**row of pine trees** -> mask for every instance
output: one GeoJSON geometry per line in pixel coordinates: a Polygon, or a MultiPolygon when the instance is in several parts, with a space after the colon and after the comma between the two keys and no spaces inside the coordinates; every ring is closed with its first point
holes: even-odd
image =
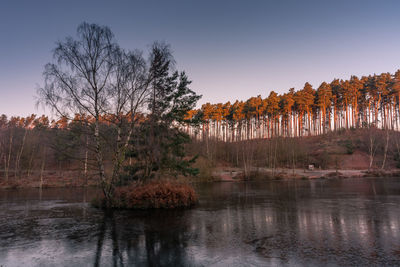
{"type": "Polygon", "coordinates": [[[246,101],[239,101],[213,104],[207,103],[197,110],[193,110],[187,115],[188,119],[198,118],[201,122],[200,127],[187,127],[187,131],[198,139],[213,138],[224,141],[238,141],[258,138],[287,137],[297,137],[324,134],[330,131],[335,131],[341,129],[368,127],[397,130],[399,129],[400,111],[399,107],[400,99],[400,69],[394,75],[387,73],[360,77],[351,76],[349,80],[334,79],[331,83],[323,82],[316,90],[309,82],[305,83],[304,88],[296,92],[293,87],[286,93],[280,95],[273,91],[264,99],[260,96],[252,97],[246,101]]]}

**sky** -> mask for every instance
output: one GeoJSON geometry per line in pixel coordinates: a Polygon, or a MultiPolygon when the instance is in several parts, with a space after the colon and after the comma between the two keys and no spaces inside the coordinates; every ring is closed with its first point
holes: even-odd
{"type": "Polygon", "coordinates": [[[400,1],[369,1],[365,0],[329,1],[244,0],[240,1],[177,0],[109,1],[55,1],[31,1],[5,0],[0,2],[0,114],[26,116],[31,113],[42,114],[50,111],[35,107],[36,89],[43,84],[43,70],[45,64],[52,61],[52,52],[57,41],[62,41],[68,36],[75,36],[77,26],[84,21],[108,26],[113,31],[120,46],[126,49],[137,49],[148,51],[150,44],[157,40],[171,44],[178,70],[185,70],[192,82],[192,89],[203,96],[198,105],[208,102],[214,103],[248,99],[253,96],[267,97],[272,90],[282,94],[292,87],[300,90],[308,81],[316,88],[324,81],[331,82],[334,78],[347,79],[352,75],[359,76],[385,72],[393,73],[400,68],[400,1]]]}

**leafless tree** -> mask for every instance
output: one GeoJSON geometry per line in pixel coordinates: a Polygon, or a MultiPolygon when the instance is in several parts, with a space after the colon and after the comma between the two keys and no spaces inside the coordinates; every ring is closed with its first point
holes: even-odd
{"type": "Polygon", "coordinates": [[[387,158],[389,142],[389,138],[390,138],[389,134],[389,130],[387,127],[385,130],[385,134],[384,151],[383,160],[382,164],[381,169],[384,169],[385,167],[386,160],[387,158]]]}
{"type": "Polygon", "coordinates": [[[364,137],[365,143],[366,144],[369,156],[369,165],[368,170],[372,170],[370,169],[373,168],[373,164],[376,152],[379,145],[378,146],[379,136],[379,131],[374,126],[370,126],[364,137]]]}
{"type": "Polygon", "coordinates": [[[51,108],[57,115],[72,119],[75,114],[79,114],[84,118],[89,115],[94,121],[85,121],[91,130],[89,137],[93,139],[94,151],[96,166],[106,200],[111,200],[115,183],[118,178],[121,166],[124,159],[125,151],[132,136],[137,113],[146,96],[148,81],[146,74],[146,65],[140,52],[126,52],[117,45],[111,30],[107,27],[94,24],[82,23],[77,30],[77,39],[68,36],[64,42],[58,42],[53,54],[55,62],[46,64],[44,73],[45,83],[43,87],[38,89],[39,102],[51,108]],[[101,123],[107,123],[113,126],[116,132],[116,140],[104,140],[101,131],[101,123]],[[111,149],[114,155],[112,164],[113,168],[111,174],[106,173],[104,158],[105,149],[111,149]],[[111,146],[106,148],[105,144],[111,146]]]}

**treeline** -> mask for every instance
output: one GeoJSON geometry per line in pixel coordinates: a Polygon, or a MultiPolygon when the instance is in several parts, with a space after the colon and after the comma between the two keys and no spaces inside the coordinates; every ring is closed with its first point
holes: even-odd
{"type": "MultiPolygon", "coordinates": [[[[368,168],[388,168],[400,166],[400,137],[398,131],[384,131],[371,127],[367,129],[340,130],[319,136],[318,139],[274,137],[267,139],[244,140],[240,142],[225,142],[212,138],[208,140],[195,140],[185,146],[186,154],[190,156],[200,155],[201,160],[196,164],[200,169],[200,176],[212,176],[208,172],[219,163],[243,168],[245,175],[250,176],[255,167],[262,167],[274,169],[281,168],[304,168],[310,164],[323,168],[341,168],[343,161],[343,155],[350,154],[357,150],[368,156],[368,168]]],[[[5,179],[26,178],[39,179],[48,172],[62,176],[67,171],[73,171],[76,178],[89,178],[96,175],[96,165],[94,144],[89,123],[90,119],[76,115],[72,121],[62,118],[58,120],[50,120],[47,116],[32,115],[27,117],[14,117],[0,116],[0,177],[5,179]]],[[[115,140],[116,132],[105,117],[101,122],[101,131],[105,140],[115,140]]],[[[115,151],[111,149],[104,152],[104,158],[107,170],[111,169],[110,165],[115,151]]],[[[134,166],[136,159],[129,157],[124,165],[134,166]]],[[[140,126],[134,131],[139,134],[140,126]]]]}
{"type": "MultiPolygon", "coordinates": [[[[95,118],[91,116],[76,114],[72,119],[65,117],[54,120],[45,115],[39,116],[35,114],[25,117],[16,116],[8,117],[2,113],[0,117],[0,177],[8,181],[10,179],[29,178],[33,177],[42,179],[46,176],[64,176],[66,172],[73,172],[72,177],[88,179],[97,176],[96,141],[93,136],[95,118]]],[[[148,170],[151,162],[148,141],[156,142],[149,138],[149,129],[152,117],[138,112],[133,118],[129,114],[116,118],[113,114],[98,117],[99,131],[102,138],[101,147],[105,149],[102,154],[106,173],[111,173],[113,166],[113,160],[118,149],[118,129],[114,126],[122,118],[125,123],[133,119],[136,125],[131,129],[133,137],[130,146],[135,147],[135,152],[127,151],[123,163],[125,171],[121,172],[121,179],[125,179],[126,174],[132,177],[137,176],[137,172],[144,168],[140,165],[144,164],[148,170]]],[[[160,129],[160,122],[153,128],[157,137],[157,142],[161,142],[163,146],[169,146],[162,149],[163,153],[172,146],[181,160],[175,159],[174,164],[180,164],[176,168],[172,168],[172,162],[163,163],[169,165],[171,170],[179,167],[178,173],[191,174],[190,161],[184,160],[185,154],[182,150],[182,145],[189,141],[187,134],[176,131],[174,127],[167,129],[160,129]]],[[[142,172],[141,176],[146,176],[142,172]]],[[[155,147],[156,143],[151,145],[155,147]]]]}
{"type": "Polygon", "coordinates": [[[66,170],[72,170],[79,171],[82,176],[87,176],[90,169],[89,154],[88,146],[80,145],[90,142],[86,133],[86,125],[77,117],[72,121],[69,122],[65,117],[58,120],[51,120],[46,116],[38,116],[34,114],[26,117],[12,117],[8,118],[4,114],[0,116],[0,175],[7,180],[11,177],[16,178],[28,178],[32,176],[42,176],[47,170],[58,171],[61,175],[66,170]]]}
{"type": "MultiPolygon", "coordinates": [[[[41,178],[50,171],[54,174],[61,176],[67,171],[74,171],[74,176],[78,175],[83,178],[98,174],[92,170],[96,170],[95,149],[95,141],[92,135],[94,118],[90,116],[77,114],[71,119],[64,117],[54,120],[45,115],[39,116],[35,114],[26,117],[14,116],[9,118],[3,114],[0,117],[0,176],[8,180],[10,177],[15,178],[28,178],[32,176],[41,178]]],[[[108,169],[115,152],[115,143],[114,141],[117,137],[117,133],[113,124],[117,119],[112,115],[100,116],[100,131],[103,138],[109,142],[105,142],[101,145],[108,148],[103,154],[108,169]]],[[[135,135],[141,130],[140,126],[146,119],[144,115],[137,115],[134,120],[139,123],[135,129],[135,135]]],[[[130,120],[130,116],[125,116],[125,120],[130,120]]]]}
{"type": "Polygon", "coordinates": [[[280,136],[285,137],[297,137],[321,134],[342,129],[374,127],[384,129],[398,130],[400,114],[399,104],[400,100],[400,69],[394,75],[387,73],[360,77],[353,76],[348,80],[334,79],[331,83],[324,82],[315,90],[310,83],[306,83],[303,89],[296,91],[293,87],[286,93],[280,95],[273,91],[264,99],[260,96],[252,97],[246,101],[239,101],[213,104],[207,103],[197,110],[193,110],[188,114],[188,118],[200,118],[203,122],[201,128],[188,127],[187,131],[197,138],[205,140],[210,137],[229,142],[262,138],[268,138],[280,136]]]}

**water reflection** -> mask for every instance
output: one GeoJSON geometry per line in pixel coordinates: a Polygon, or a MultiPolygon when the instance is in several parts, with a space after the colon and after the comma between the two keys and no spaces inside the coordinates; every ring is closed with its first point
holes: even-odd
{"type": "Polygon", "coordinates": [[[257,183],[227,183],[199,185],[197,189],[200,195],[200,205],[193,210],[167,211],[117,211],[109,214],[92,208],[85,202],[96,192],[69,190],[44,190],[39,201],[38,190],[0,192],[0,265],[9,266],[77,265],[90,266],[203,266],[213,265],[228,266],[266,266],[293,265],[300,266],[327,265],[337,266],[360,265],[400,265],[400,182],[395,179],[348,179],[343,180],[293,181],[280,181],[257,183]]]}
{"type": "Polygon", "coordinates": [[[135,212],[132,214],[117,212],[104,213],[104,216],[99,228],[96,252],[94,266],[110,265],[102,260],[107,260],[107,252],[112,251],[112,265],[115,266],[135,265],[140,266],[188,266],[191,262],[186,250],[189,237],[187,234],[187,225],[184,220],[178,220],[184,213],[184,211],[162,212],[135,212]]]}

